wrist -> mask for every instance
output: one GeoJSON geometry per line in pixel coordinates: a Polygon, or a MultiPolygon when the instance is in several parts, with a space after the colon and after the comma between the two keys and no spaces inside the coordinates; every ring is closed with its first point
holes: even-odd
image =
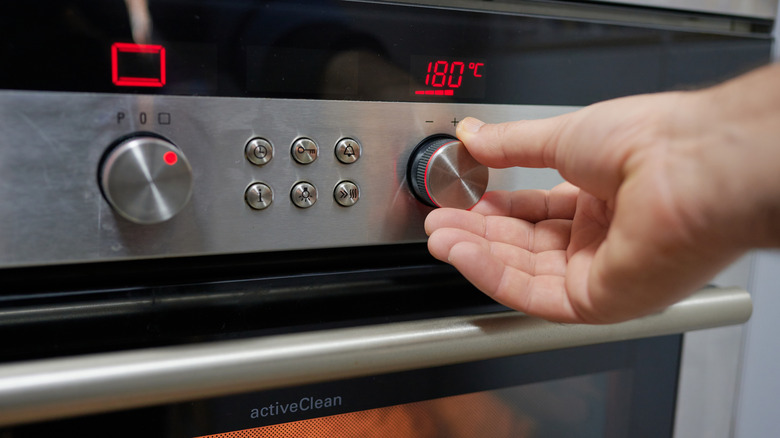
{"type": "Polygon", "coordinates": [[[721,217],[719,222],[728,244],[741,246],[745,249],[757,247],[780,247],[780,65],[771,65],[707,90],[691,93],[699,118],[696,133],[699,159],[703,165],[704,179],[711,182],[709,192],[711,207],[710,213],[721,217]]]}

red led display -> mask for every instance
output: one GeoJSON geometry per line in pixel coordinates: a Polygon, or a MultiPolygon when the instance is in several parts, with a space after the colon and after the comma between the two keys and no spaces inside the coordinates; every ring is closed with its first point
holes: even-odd
{"type": "Polygon", "coordinates": [[[160,45],[125,43],[116,42],[111,46],[112,62],[112,80],[115,85],[126,87],[162,87],[166,82],[166,61],[165,48],[160,45]]]}
{"type": "Polygon", "coordinates": [[[419,57],[413,57],[412,67],[415,72],[420,72],[412,89],[413,94],[429,96],[454,96],[468,98],[481,98],[484,94],[484,82],[485,62],[473,60],[446,59],[442,58],[434,59],[419,57]],[[424,73],[419,71],[424,69],[424,73]]]}

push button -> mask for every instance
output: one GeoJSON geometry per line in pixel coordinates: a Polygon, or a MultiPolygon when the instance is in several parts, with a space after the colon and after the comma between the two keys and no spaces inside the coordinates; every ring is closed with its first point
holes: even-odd
{"type": "Polygon", "coordinates": [[[291,192],[291,200],[297,207],[304,208],[308,208],[315,204],[317,200],[317,189],[313,184],[306,182],[299,182],[294,185],[291,192]]]}
{"type": "Polygon", "coordinates": [[[315,161],[318,156],[318,146],[314,141],[308,138],[300,138],[293,143],[291,150],[292,155],[295,160],[296,161],[301,164],[309,164],[315,161]]]}
{"type": "Polygon", "coordinates": [[[273,148],[270,142],[262,138],[255,138],[248,142],[245,148],[245,156],[251,163],[259,166],[268,163],[273,157],[273,148]]]}
{"type": "Polygon", "coordinates": [[[360,194],[359,187],[354,183],[350,181],[342,181],[334,188],[334,199],[340,206],[349,207],[355,204],[359,200],[360,194]]]}
{"type": "Polygon", "coordinates": [[[350,164],[356,162],[360,158],[361,152],[361,145],[355,140],[351,138],[344,138],[337,143],[335,151],[336,156],[339,161],[345,164],[350,164]]]}
{"type": "Polygon", "coordinates": [[[250,207],[256,210],[261,210],[265,209],[271,205],[273,201],[273,193],[271,189],[268,185],[261,183],[254,183],[248,187],[245,192],[245,201],[250,207]]]}

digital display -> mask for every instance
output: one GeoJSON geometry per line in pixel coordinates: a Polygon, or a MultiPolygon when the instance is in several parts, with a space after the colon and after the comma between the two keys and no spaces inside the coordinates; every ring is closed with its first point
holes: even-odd
{"type": "Polygon", "coordinates": [[[110,58],[105,58],[102,74],[103,83],[113,91],[164,94],[177,94],[190,93],[194,95],[215,93],[219,87],[218,47],[213,44],[199,44],[176,42],[166,42],[162,44],[142,44],[115,41],[105,45],[106,54],[110,54],[110,58]]]}
{"type": "Polygon", "coordinates": [[[466,99],[482,99],[485,94],[486,68],[485,60],[480,59],[431,57],[413,56],[412,61],[412,74],[411,93],[416,96],[449,96],[466,99]]]}
{"type": "Polygon", "coordinates": [[[116,42],[111,46],[112,81],[114,85],[122,87],[163,87],[166,82],[166,55],[165,48],[160,45],[125,43],[116,42]]]}
{"type": "Polygon", "coordinates": [[[363,2],[292,0],[263,1],[159,0],[142,2],[149,8],[137,8],[134,2],[87,0],[71,1],[41,0],[30,2],[0,2],[0,90],[23,90],[224,97],[409,102],[563,105],[583,105],[619,96],[693,87],[721,80],[768,61],[772,42],[770,35],[699,32],[573,20],[363,2]],[[722,63],[724,56],[735,62],[722,63]],[[681,46],[667,42],[685,41],[681,46]]]}

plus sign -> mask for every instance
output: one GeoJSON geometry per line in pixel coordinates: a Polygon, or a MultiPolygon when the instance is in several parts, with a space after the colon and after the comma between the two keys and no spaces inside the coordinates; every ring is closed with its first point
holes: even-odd
{"type": "Polygon", "coordinates": [[[459,122],[460,121],[455,118],[453,118],[452,122],[450,122],[454,125],[452,126],[457,126],[457,125],[459,122]]]}

